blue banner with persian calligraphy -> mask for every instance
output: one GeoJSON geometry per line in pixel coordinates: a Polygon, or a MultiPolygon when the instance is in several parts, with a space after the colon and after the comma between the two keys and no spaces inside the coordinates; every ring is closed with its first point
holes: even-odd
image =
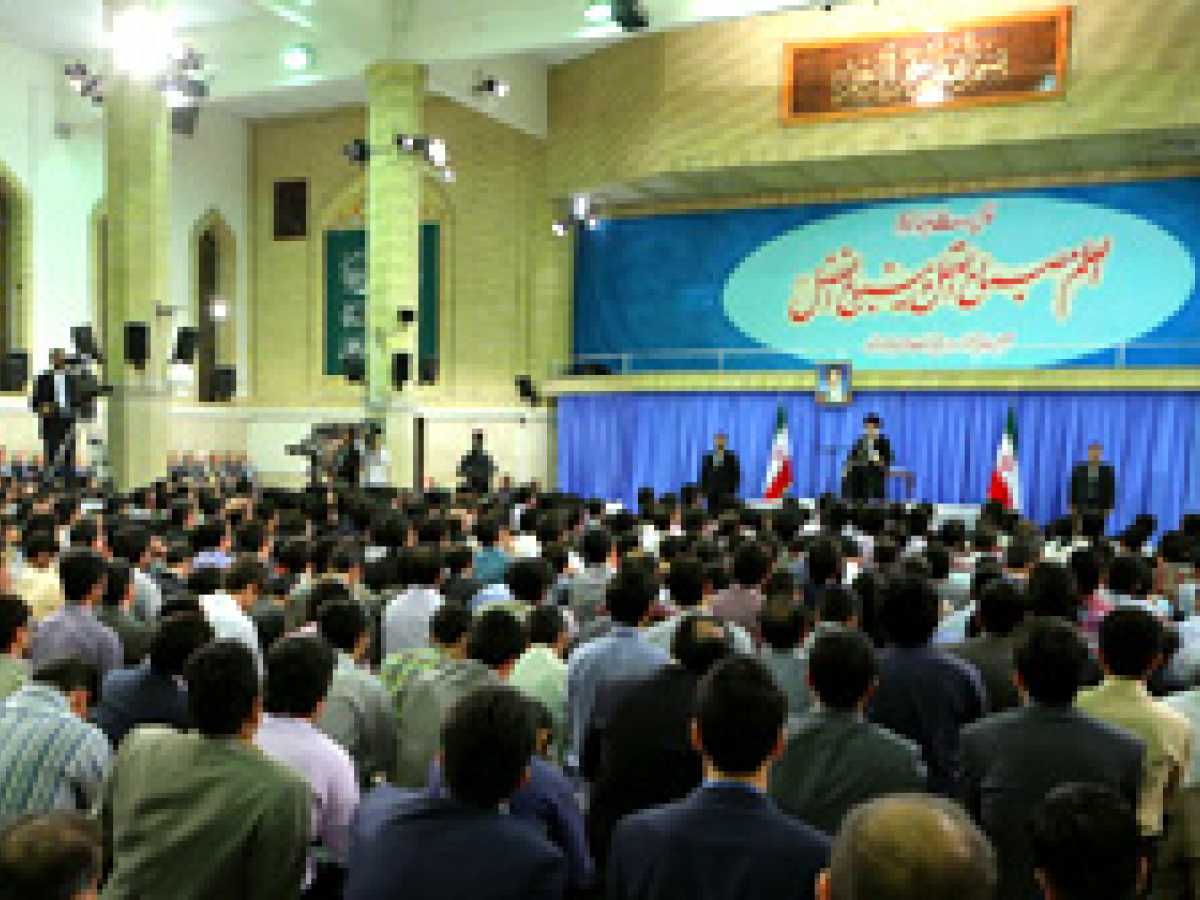
{"type": "Polygon", "coordinates": [[[1196,283],[1200,250],[1200,178],[940,196],[875,203],[776,207],[605,220],[580,234],[576,261],[574,347],[577,358],[621,370],[803,368],[819,361],[844,360],[868,369],[1044,368],[1071,366],[1200,366],[1200,292],[1196,283]]]}

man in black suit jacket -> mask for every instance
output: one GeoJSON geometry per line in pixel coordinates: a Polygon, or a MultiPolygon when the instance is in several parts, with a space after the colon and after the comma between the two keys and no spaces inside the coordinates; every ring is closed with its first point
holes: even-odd
{"type": "Polygon", "coordinates": [[[891,794],[923,792],[926,787],[926,770],[918,744],[865,720],[864,711],[876,684],[877,666],[874,646],[860,631],[834,627],[819,634],[809,654],[808,681],[820,705],[802,716],[794,727],[783,754],[771,771],[770,794],[782,810],[829,834],[836,834],[849,810],[867,800],[891,794]]]}
{"type": "Polygon", "coordinates": [[[31,399],[32,410],[39,416],[39,431],[44,444],[44,468],[47,478],[58,477],[73,478],[75,469],[75,452],[73,430],[81,400],[78,378],[66,367],[66,353],[61,349],[51,350],[51,368],[41,373],[36,379],[31,399]]]}
{"type": "Polygon", "coordinates": [[[1089,512],[1098,512],[1106,516],[1111,512],[1115,505],[1115,473],[1112,465],[1103,461],[1103,448],[1097,441],[1089,445],[1087,461],[1074,466],[1071,477],[1070,488],[1070,504],[1073,514],[1080,515],[1089,512]]]}
{"type": "Polygon", "coordinates": [[[622,818],[614,834],[608,870],[608,899],[618,900],[812,900],[816,876],[829,860],[829,841],[823,834],[781,812],[766,795],[768,765],[781,751],[785,735],[786,699],[767,669],[756,659],[736,655],[717,664],[701,683],[693,739],[704,761],[705,783],[684,799],[622,818]]]}
{"type": "Polygon", "coordinates": [[[709,511],[714,514],[718,513],[730,502],[736,498],[740,483],[740,464],[736,455],[726,447],[727,439],[725,434],[719,432],[715,437],[713,451],[704,455],[701,468],[700,481],[701,490],[707,498],[709,511]]]}
{"type": "Polygon", "coordinates": [[[1040,619],[1033,621],[1016,653],[1016,676],[1019,688],[1027,698],[1027,705],[991,716],[962,729],[963,775],[960,798],[996,846],[1000,869],[999,900],[1032,900],[1043,897],[1033,878],[1033,865],[1028,826],[1030,819],[1050,790],[1070,781],[1106,785],[1117,791],[1131,806],[1136,807],[1144,756],[1144,743],[1132,734],[1087,715],[1073,706],[1087,654],[1086,644],[1073,626],[1058,619],[1040,619]]]}
{"type": "Polygon", "coordinates": [[[529,702],[513,688],[491,684],[474,689],[453,706],[442,727],[443,777],[448,795],[380,786],[364,799],[352,823],[345,900],[369,900],[400,895],[427,900],[560,900],[566,891],[567,867],[562,851],[528,822],[501,811],[500,805],[515,793],[527,775],[534,748],[534,723],[529,702]]]}
{"type": "Polygon", "coordinates": [[[885,498],[886,476],[892,462],[892,450],[889,439],[881,433],[881,419],[877,414],[871,413],[864,418],[864,432],[855,442],[846,463],[843,493],[848,499],[858,501],[881,500],[885,498]]]}

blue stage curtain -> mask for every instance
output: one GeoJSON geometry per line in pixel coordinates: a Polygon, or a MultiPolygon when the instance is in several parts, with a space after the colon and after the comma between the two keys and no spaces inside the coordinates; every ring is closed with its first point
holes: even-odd
{"type": "Polygon", "coordinates": [[[742,497],[760,496],[778,405],[787,411],[796,473],[795,494],[806,497],[837,489],[841,463],[867,412],[879,412],[894,448],[894,464],[916,473],[915,498],[932,502],[977,503],[985,499],[996,450],[1010,404],[1016,409],[1024,513],[1043,523],[1066,512],[1070,465],[1085,458],[1087,445],[1097,439],[1118,471],[1117,509],[1109,527],[1124,527],[1136,513],[1156,514],[1161,528],[1173,528],[1184,511],[1200,511],[1200,450],[1197,437],[1200,395],[1180,392],[859,392],[849,407],[820,408],[808,393],[624,393],[566,396],[558,399],[558,474],[562,490],[633,504],[639,487],[648,486],[661,493],[697,479],[701,457],[717,431],[724,431],[742,463],[742,497]]]}

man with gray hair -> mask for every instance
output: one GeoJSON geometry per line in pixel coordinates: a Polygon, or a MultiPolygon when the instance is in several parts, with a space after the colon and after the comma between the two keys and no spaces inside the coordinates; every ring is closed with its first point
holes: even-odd
{"type": "Polygon", "coordinates": [[[817,884],[817,900],[925,900],[953,897],[957,900],[993,900],[997,886],[997,866],[991,845],[962,808],[942,798],[913,794],[898,794],[874,800],[854,808],[847,816],[832,849],[829,868],[820,875],[817,884]]]}

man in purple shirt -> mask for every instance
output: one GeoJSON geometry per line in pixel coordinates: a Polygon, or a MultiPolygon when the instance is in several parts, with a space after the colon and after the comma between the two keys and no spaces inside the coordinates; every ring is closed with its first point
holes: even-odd
{"type": "Polygon", "coordinates": [[[95,667],[102,679],[108,672],[121,666],[123,659],[121,644],[117,633],[97,620],[94,611],[106,590],[106,565],[100,554],[91,549],[73,549],[60,558],[59,568],[66,604],[62,609],[49,616],[40,623],[31,641],[30,656],[32,666],[35,670],[43,664],[65,658],[74,657],[95,667]]]}
{"type": "Polygon", "coordinates": [[[318,845],[310,853],[305,884],[305,898],[339,896],[348,849],[350,820],[359,803],[359,789],[353,762],[346,751],[314,725],[330,688],[334,665],[334,651],[320,635],[297,635],[281,639],[270,650],[267,661],[264,717],[253,741],[266,754],[305,778],[312,790],[312,834],[318,845]]]}

